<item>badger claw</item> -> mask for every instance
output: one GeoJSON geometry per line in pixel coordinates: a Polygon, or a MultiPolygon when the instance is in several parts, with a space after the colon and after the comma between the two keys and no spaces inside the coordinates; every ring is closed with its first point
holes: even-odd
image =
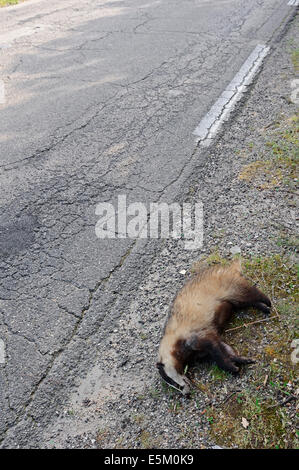
{"type": "Polygon", "coordinates": [[[251,364],[256,362],[256,361],[250,358],[240,357],[241,356],[236,356],[232,358],[233,362],[235,362],[237,364],[251,364]]]}

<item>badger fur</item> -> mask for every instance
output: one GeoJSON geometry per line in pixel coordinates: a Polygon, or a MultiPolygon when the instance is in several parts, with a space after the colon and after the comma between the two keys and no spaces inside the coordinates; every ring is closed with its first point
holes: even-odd
{"type": "Polygon", "coordinates": [[[184,394],[188,394],[190,390],[190,384],[184,373],[185,367],[194,356],[201,357],[210,356],[221,369],[235,373],[239,371],[239,365],[253,363],[253,360],[236,355],[232,348],[221,340],[220,334],[224,326],[235,310],[253,307],[266,313],[270,313],[271,301],[259,289],[249,283],[241,273],[241,260],[236,260],[228,266],[215,266],[206,268],[189,280],[177,295],[172,305],[160,345],[157,367],[163,379],[170,385],[178,389],[184,394]]]}

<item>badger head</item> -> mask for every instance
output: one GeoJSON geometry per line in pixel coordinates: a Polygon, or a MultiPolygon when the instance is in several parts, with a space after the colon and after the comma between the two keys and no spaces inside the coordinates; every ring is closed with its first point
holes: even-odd
{"type": "Polygon", "coordinates": [[[159,353],[159,359],[156,365],[162,378],[167,384],[183,393],[183,395],[188,395],[190,392],[190,383],[186,376],[183,373],[184,367],[183,358],[178,358],[176,354],[176,350],[170,347],[167,341],[163,339],[160,346],[159,353]]]}

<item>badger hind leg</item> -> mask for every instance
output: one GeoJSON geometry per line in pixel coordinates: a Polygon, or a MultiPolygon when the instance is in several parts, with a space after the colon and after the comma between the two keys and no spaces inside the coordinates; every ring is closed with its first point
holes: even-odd
{"type": "Polygon", "coordinates": [[[239,368],[235,363],[233,356],[230,355],[227,351],[222,345],[222,343],[217,341],[218,342],[213,342],[209,345],[208,346],[209,353],[211,357],[221,369],[235,374],[239,372],[239,368]]]}
{"type": "Polygon", "coordinates": [[[255,286],[251,286],[246,280],[245,283],[241,284],[239,293],[234,298],[230,299],[231,303],[237,308],[240,309],[251,307],[258,309],[264,313],[269,314],[271,310],[271,302],[269,298],[255,286]]]}
{"type": "Polygon", "coordinates": [[[271,302],[270,305],[268,305],[266,303],[260,302],[256,302],[253,306],[264,313],[269,314],[270,314],[271,308],[271,302]]]}
{"type": "Polygon", "coordinates": [[[224,370],[235,374],[239,372],[239,368],[238,365],[249,364],[255,362],[251,359],[237,356],[233,349],[228,345],[220,340],[219,336],[215,332],[210,333],[204,337],[199,337],[196,335],[192,335],[187,341],[187,346],[191,348],[195,352],[205,353],[209,355],[213,361],[215,361],[219,368],[224,370]]]}
{"type": "Polygon", "coordinates": [[[233,361],[231,356],[227,350],[222,344],[219,337],[216,333],[209,333],[204,337],[200,337],[195,334],[193,335],[187,340],[186,345],[198,354],[199,353],[203,355],[206,354],[210,356],[213,361],[222,369],[234,373],[238,373],[239,369],[233,361]]]}
{"type": "Polygon", "coordinates": [[[227,344],[223,342],[221,342],[221,345],[226,351],[229,355],[232,361],[236,364],[241,364],[239,365],[246,364],[251,364],[256,362],[254,360],[250,358],[246,358],[241,356],[238,356],[235,352],[232,347],[227,344]]]}

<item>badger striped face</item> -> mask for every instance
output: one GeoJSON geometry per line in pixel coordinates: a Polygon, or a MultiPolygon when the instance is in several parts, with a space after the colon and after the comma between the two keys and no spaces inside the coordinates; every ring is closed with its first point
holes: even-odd
{"type": "Polygon", "coordinates": [[[167,384],[176,389],[185,395],[188,395],[190,392],[190,388],[188,380],[184,375],[178,374],[174,367],[170,366],[168,366],[160,362],[156,364],[160,374],[163,379],[167,384]]]}
{"type": "Polygon", "coordinates": [[[182,365],[179,365],[177,360],[172,353],[172,349],[169,344],[165,337],[160,344],[159,357],[159,361],[156,365],[163,380],[169,385],[174,388],[178,390],[185,395],[189,394],[190,390],[189,381],[184,375],[180,373],[180,369],[182,369],[182,365]]]}

